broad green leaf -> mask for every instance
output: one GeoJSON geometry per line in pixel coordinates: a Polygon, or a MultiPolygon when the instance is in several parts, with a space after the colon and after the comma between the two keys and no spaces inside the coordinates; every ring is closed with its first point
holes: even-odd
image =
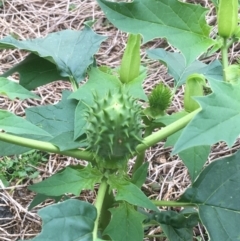
{"type": "Polygon", "coordinates": [[[65,168],[64,170],[54,175],[39,183],[33,185],[29,187],[30,190],[41,194],[52,196],[58,196],[62,195],[66,193],[72,193],[76,195],[77,196],[80,194],[83,189],[90,189],[92,190],[95,184],[100,181],[102,177],[102,173],[99,170],[88,165],[88,166],[83,169],[77,170],[70,167],[65,168]]]}
{"type": "Polygon", "coordinates": [[[19,41],[14,38],[10,36],[3,38],[0,42],[0,48],[3,49],[9,48],[10,49],[15,48],[28,51],[48,60],[57,66],[61,76],[66,77],[73,77],[78,83],[85,77],[85,73],[89,65],[93,63],[93,55],[97,52],[99,48],[101,43],[106,37],[101,36],[94,33],[90,28],[86,26],[83,31],[65,30],[58,32],[49,34],[47,37],[30,40],[19,41]]]}
{"type": "Polygon", "coordinates": [[[211,145],[219,141],[225,141],[228,146],[232,146],[240,133],[240,127],[239,123],[240,115],[240,85],[232,85],[225,82],[214,81],[212,80],[210,84],[214,93],[211,94],[205,97],[195,97],[202,109],[188,125],[184,129],[172,152],[174,153],[178,153],[181,151],[194,146],[205,145],[211,145]]]}
{"type": "Polygon", "coordinates": [[[111,189],[117,189],[116,201],[117,200],[118,201],[123,200],[121,201],[126,201],[131,204],[142,207],[157,211],[158,211],[157,207],[152,203],[138,187],[129,181],[125,180],[114,175],[111,176],[109,176],[108,183],[110,185],[111,189]]]}
{"type": "Polygon", "coordinates": [[[210,146],[195,146],[197,147],[192,147],[185,150],[179,153],[179,156],[183,162],[186,166],[190,175],[192,181],[194,181],[199,174],[201,172],[204,165],[208,159],[208,155],[209,155],[211,149],[210,146]]]}
{"type": "Polygon", "coordinates": [[[138,0],[128,3],[119,3],[102,0],[97,0],[100,6],[109,20],[118,28],[124,31],[136,34],[142,34],[145,42],[158,37],[166,38],[170,44],[176,47],[182,52],[186,59],[188,64],[192,62],[202,53],[207,50],[210,46],[214,44],[213,40],[209,38],[210,28],[206,23],[205,16],[207,9],[200,7],[202,6],[183,3],[176,0],[138,0]]]}
{"type": "Polygon", "coordinates": [[[129,93],[133,98],[140,99],[145,101],[149,100],[148,99],[143,88],[143,83],[147,76],[146,70],[144,69],[143,69],[138,77],[126,84],[125,86],[129,93]]]}
{"type": "Polygon", "coordinates": [[[15,134],[29,134],[36,135],[49,136],[51,135],[42,129],[34,125],[23,118],[17,116],[9,112],[4,110],[0,110],[0,129],[5,130],[3,131],[9,132],[15,134]]]}
{"type": "Polygon", "coordinates": [[[61,203],[55,204],[42,208],[38,213],[43,220],[42,231],[39,235],[30,241],[88,241],[93,241],[93,235],[94,223],[97,216],[97,212],[94,206],[88,203],[79,200],[71,199],[61,203]]]}
{"type": "MultiPolygon", "coordinates": [[[[78,101],[70,99],[67,99],[71,92],[65,90],[62,95],[62,100],[58,104],[54,105],[49,105],[33,107],[26,109],[26,114],[27,120],[36,125],[39,126],[48,132],[53,136],[53,139],[49,141],[58,146],[61,151],[64,150],[76,148],[81,146],[81,141],[74,141],[73,137],[74,125],[74,119],[75,111],[78,101]],[[67,140],[67,145],[66,143],[67,140]]],[[[80,118],[79,122],[83,121],[80,118]]]]}
{"type": "Polygon", "coordinates": [[[199,209],[199,216],[203,224],[206,228],[211,240],[225,241],[228,240],[240,240],[240,229],[235,225],[240,223],[240,172],[240,151],[231,156],[223,158],[212,163],[204,169],[204,170],[193,184],[191,188],[187,189],[179,201],[191,203],[197,205],[199,209]]]}
{"type": "Polygon", "coordinates": [[[43,194],[39,194],[40,193],[36,194],[36,195],[31,202],[28,208],[28,210],[30,210],[47,199],[53,199],[56,201],[54,202],[59,202],[61,200],[62,196],[48,196],[43,194]]]}
{"type": "Polygon", "coordinates": [[[158,222],[166,235],[169,241],[189,241],[193,239],[193,232],[192,228],[198,224],[199,219],[198,214],[196,211],[191,213],[177,213],[173,211],[163,211],[163,212],[152,214],[154,220],[158,222]]]}
{"type": "Polygon", "coordinates": [[[148,172],[148,169],[149,163],[147,162],[145,163],[138,168],[133,174],[131,181],[134,184],[139,188],[141,188],[141,186],[145,183],[148,172]]]}
{"type": "Polygon", "coordinates": [[[22,100],[30,98],[40,99],[40,97],[32,93],[21,86],[21,85],[10,80],[2,77],[0,77],[0,94],[8,96],[9,98],[13,100],[13,99],[18,98],[22,100]]]}
{"type": "Polygon", "coordinates": [[[115,76],[110,74],[105,73],[97,68],[91,68],[89,72],[88,71],[89,78],[87,82],[76,91],[72,93],[69,97],[70,98],[83,101],[84,102],[89,105],[91,105],[92,104],[94,99],[93,94],[97,94],[100,98],[106,95],[109,91],[110,90],[118,90],[118,89],[121,85],[121,83],[119,79],[115,76]]]}
{"type": "Polygon", "coordinates": [[[128,38],[127,45],[123,55],[120,67],[119,73],[121,82],[124,83],[128,83],[138,77],[140,72],[140,63],[141,59],[140,58],[140,51],[141,37],[140,35],[136,35],[130,34],[128,38]]]}
{"type": "MultiPolygon", "coordinates": [[[[174,122],[187,115],[188,113],[185,111],[180,111],[182,112],[173,113],[175,114],[162,116],[161,117],[154,120],[155,123],[161,123],[165,125],[165,126],[169,125],[174,122]]],[[[173,134],[168,137],[166,142],[164,146],[165,147],[175,146],[174,145],[175,143],[179,137],[181,133],[181,130],[173,134]]]]}
{"type": "Polygon", "coordinates": [[[24,147],[16,145],[11,144],[6,142],[0,141],[0,157],[14,155],[18,155],[28,151],[31,150],[31,149],[24,147]]]}
{"type": "Polygon", "coordinates": [[[85,129],[87,121],[86,120],[86,110],[88,110],[88,107],[84,102],[80,101],[79,102],[76,108],[75,113],[74,133],[74,140],[75,140],[79,138],[84,134],[86,129],[85,129]]]}
{"type": "Polygon", "coordinates": [[[169,75],[170,75],[174,78],[176,86],[180,86],[185,83],[186,80],[189,75],[196,73],[203,74],[207,79],[212,78],[210,79],[222,80],[223,78],[222,70],[222,66],[220,62],[218,60],[214,61],[208,65],[198,60],[196,60],[192,63],[188,65],[184,62],[184,57],[182,54],[174,52],[170,52],[166,51],[163,49],[154,49],[152,50],[148,50],[147,52],[149,57],[153,59],[162,61],[167,66],[169,75]]]}
{"type": "Polygon", "coordinates": [[[81,138],[77,138],[79,139],[74,140],[74,132],[72,131],[66,131],[68,132],[64,132],[56,136],[52,139],[49,141],[53,144],[59,147],[60,150],[62,151],[74,149],[81,148],[87,146],[86,137],[84,136],[81,138]]]}
{"type": "Polygon", "coordinates": [[[22,61],[14,66],[3,74],[2,76],[7,77],[15,73],[19,73],[20,77],[20,79],[19,83],[24,87],[29,90],[35,89],[35,88],[49,83],[54,81],[61,80],[68,80],[68,78],[64,77],[62,77],[57,69],[56,65],[45,59],[40,57],[39,56],[32,53],[31,53],[22,61]]]}
{"type": "Polygon", "coordinates": [[[116,208],[111,208],[110,211],[112,213],[112,217],[111,221],[107,227],[104,231],[104,235],[106,235],[110,236],[112,240],[117,241],[125,241],[129,240],[134,241],[142,241],[143,239],[143,228],[142,223],[145,218],[145,216],[137,211],[136,211],[134,207],[124,202],[123,202],[116,208]]]}
{"type": "MultiPolygon", "coordinates": [[[[192,180],[195,180],[197,176],[198,176],[207,160],[210,152],[210,146],[199,146],[195,147],[189,148],[179,153],[178,154],[181,159],[188,169],[190,176],[192,180]]],[[[181,112],[175,113],[171,115],[167,116],[160,117],[160,118],[156,120],[156,122],[160,122],[166,125],[168,125],[174,122],[187,115],[188,114],[185,110],[181,112]]],[[[165,144],[165,147],[169,147],[174,146],[180,136],[182,132],[182,130],[180,130],[167,138],[167,140],[165,144]]]]}

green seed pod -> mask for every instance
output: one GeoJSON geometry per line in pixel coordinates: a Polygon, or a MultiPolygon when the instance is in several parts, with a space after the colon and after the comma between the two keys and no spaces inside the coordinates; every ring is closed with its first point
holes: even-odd
{"type": "Polygon", "coordinates": [[[140,53],[141,35],[136,35],[130,34],[128,40],[126,49],[125,49],[120,68],[119,73],[119,77],[122,83],[127,83],[133,80],[139,76],[140,72],[140,61],[141,63],[140,53]]]}
{"type": "Polygon", "coordinates": [[[95,102],[93,106],[89,108],[87,115],[87,127],[86,132],[89,145],[88,149],[96,153],[99,158],[98,163],[101,167],[114,169],[126,164],[127,159],[132,155],[137,145],[141,143],[142,137],[141,108],[129,94],[125,92],[123,88],[116,92],[107,94],[105,98],[99,99],[96,95],[93,102],[95,102]]]}
{"type": "Polygon", "coordinates": [[[168,108],[171,103],[172,95],[171,91],[168,87],[161,83],[155,87],[151,93],[148,98],[149,100],[149,108],[151,115],[155,117],[159,115],[164,115],[165,110],[168,108]]]}
{"type": "Polygon", "coordinates": [[[221,37],[226,38],[232,37],[237,27],[238,23],[238,0],[220,0],[218,8],[217,16],[218,26],[218,33],[221,37]]]}
{"type": "Polygon", "coordinates": [[[193,74],[189,76],[186,82],[186,84],[184,96],[184,107],[185,111],[190,112],[191,112],[199,108],[199,104],[191,97],[198,96],[202,96],[204,95],[204,91],[203,87],[207,84],[206,83],[204,76],[200,74],[193,74]]]}

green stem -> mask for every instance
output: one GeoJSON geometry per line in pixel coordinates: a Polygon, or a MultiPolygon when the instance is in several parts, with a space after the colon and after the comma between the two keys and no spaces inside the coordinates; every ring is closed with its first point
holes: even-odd
{"type": "Polygon", "coordinates": [[[69,79],[72,86],[74,93],[77,89],[78,91],[78,85],[74,78],[71,76],[70,75],[69,79]]]}
{"type": "MultiPolygon", "coordinates": [[[[114,206],[115,199],[112,191],[109,185],[108,184],[107,191],[106,190],[105,194],[101,211],[101,213],[99,221],[98,229],[103,231],[103,230],[107,229],[106,228],[109,224],[111,220],[111,212],[108,210],[114,206]]],[[[106,238],[106,239],[108,238],[103,236],[102,239],[106,238]]]]}
{"type": "Polygon", "coordinates": [[[48,142],[40,141],[22,137],[17,136],[5,133],[0,133],[0,140],[3,141],[13,144],[19,145],[22,146],[47,152],[60,154],[72,157],[79,159],[82,159],[88,161],[93,162],[94,160],[93,154],[89,152],[80,150],[78,149],[64,151],[60,151],[59,148],[48,142]]]}
{"type": "MultiPolygon", "coordinates": [[[[145,156],[145,150],[140,153],[138,153],[135,163],[133,167],[132,174],[134,174],[137,169],[143,164],[145,156]]],[[[153,130],[151,126],[148,126],[145,130],[144,137],[145,137],[149,136],[152,132],[153,130]]]]}
{"type": "Polygon", "coordinates": [[[95,207],[97,210],[97,217],[95,221],[93,233],[93,240],[95,241],[97,239],[98,235],[98,231],[99,221],[103,204],[104,199],[105,195],[106,192],[108,187],[107,180],[104,178],[101,183],[99,187],[98,193],[97,196],[95,203],[95,207]]]}
{"type": "Polygon", "coordinates": [[[228,49],[234,44],[232,43],[238,42],[238,39],[235,37],[231,38],[233,39],[229,39],[231,40],[227,42],[227,49],[228,49]]]}
{"type": "Polygon", "coordinates": [[[227,38],[224,38],[223,41],[223,45],[221,49],[222,56],[222,60],[223,70],[224,81],[227,81],[226,73],[225,70],[228,66],[228,49],[227,38]]]}
{"type": "Polygon", "coordinates": [[[201,108],[198,108],[198,109],[192,112],[178,120],[171,124],[154,133],[147,137],[143,139],[143,144],[139,144],[136,148],[137,153],[141,153],[143,151],[156,144],[160,141],[164,139],[178,131],[186,126],[196,115],[200,110],[201,112],[201,108]]]}
{"type": "Polygon", "coordinates": [[[163,201],[151,200],[152,203],[157,206],[162,207],[166,206],[169,207],[195,207],[198,205],[191,203],[180,202],[172,201],[163,201]]]}

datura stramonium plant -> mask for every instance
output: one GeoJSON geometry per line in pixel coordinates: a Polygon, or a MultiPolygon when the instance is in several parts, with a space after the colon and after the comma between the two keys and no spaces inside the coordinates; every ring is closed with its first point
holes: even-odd
{"type": "Polygon", "coordinates": [[[141,143],[142,139],[142,127],[141,108],[137,101],[129,95],[125,88],[120,88],[119,91],[108,92],[105,97],[100,99],[96,94],[94,97],[94,104],[88,109],[86,117],[87,119],[87,126],[86,131],[88,143],[88,149],[96,154],[96,160],[99,166],[100,167],[112,169],[119,168],[126,164],[128,159],[134,152],[137,145],[141,143]]]}

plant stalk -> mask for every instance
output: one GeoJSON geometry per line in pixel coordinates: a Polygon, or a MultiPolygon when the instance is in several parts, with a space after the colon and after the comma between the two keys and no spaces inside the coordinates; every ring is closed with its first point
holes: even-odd
{"type": "Polygon", "coordinates": [[[98,235],[98,231],[99,221],[103,204],[104,199],[106,191],[107,191],[108,187],[107,181],[106,178],[103,178],[103,179],[99,187],[99,188],[96,200],[94,205],[97,210],[97,217],[95,221],[93,233],[93,240],[97,240],[98,235]]]}
{"type": "Polygon", "coordinates": [[[224,81],[227,81],[227,78],[225,70],[228,66],[228,49],[227,38],[223,38],[223,45],[221,49],[222,57],[223,73],[224,81]]]}
{"type": "Polygon", "coordinates": [[[178,131],[183,128],[195,117],[197,113],[201,111],[201,108],[198,108],[198,109],[192,112],[178,120],[171,124],[154,133],[147,137],[143,139],[143,144],[139,144],[136,148],[137,153],[141,153],[143,151],[156,144],[160,141],[164,139],[178,131]]]}
{"type": "Polygon", "coordinates": [[[78,90],[78,85],[74,78],[71,76],[70,75],[69,79],[72,86],[74,92],[78,90]]]}
{"type": "Polygon", "coordinates": [[[92,153],[85,151],[84,151],[77,149],[72,150],[60,151],[59,148],[52,144],[48,142],[41,141],[35,140],[29,138],[21,137],[5,133],[0,133],[0,140],[3,141],[13,144],[14,144],[39,150],[47,152],[60,154],[88,161],[93,162],[94,162],[94,158],[92,153]]]}
{"type": "MultiPolygon", "coordinates": [[[[145,156],[145,150],[140,153],[138,153],[135,163],[133,167],[132,174],[134,174],[137,169],[143,164],[145,156]]],[[[144,136],[145,137],[149,136],[151,134],[153,130],[150,125],[149,127],[147,127],[145,131],[144,136]]]]}
{"type": "Polygon", "coordinates": [[[169,207],[195,207],[198,205],[191,203],[180,202],[172,201],[165,201],[159,200],[161,201],[155,200],[151,200],[152,203],[157,206],[162,207],[166,206],[169,207]]]}

